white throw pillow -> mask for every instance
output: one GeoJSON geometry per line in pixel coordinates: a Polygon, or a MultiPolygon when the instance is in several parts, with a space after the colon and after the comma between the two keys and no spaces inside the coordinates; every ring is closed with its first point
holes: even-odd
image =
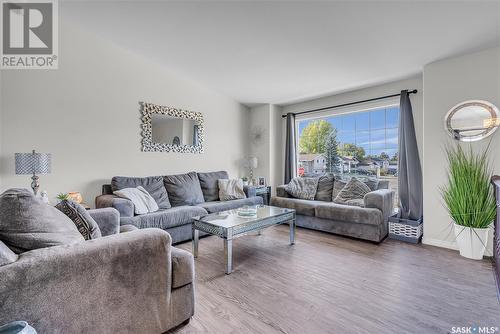
{"type": "Polygon", "coordinates": [[[141,186],[136,187],[138,188],[126,188],[112,192],[117,196],[131,200],[134,205],[134,212],[138,215],[158,211],[159,208],[158,205],[151,195],[141,186]]]}
{"type": "Polygon", "coordinates": [[[240,179],[218,179],[219,193],[219,197],[221,201],[226,201],[238,199],[242,199],[247,198],[243,189],[243,181],[240,179]]]}

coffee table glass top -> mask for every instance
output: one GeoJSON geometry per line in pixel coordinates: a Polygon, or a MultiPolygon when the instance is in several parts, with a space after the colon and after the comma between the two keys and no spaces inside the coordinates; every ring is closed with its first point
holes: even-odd
{"type": "Polygon", "coordinates": [[[257,213],[255,216],[251,216],[247,217],[238,215],[238,209],[229,210],[221,212],[209,214],[201,216],[193,217],[193,220],[218,226],[225,228],[231,228],[239,226],[257,222],[268,218],[288,214],[295,211],[291,209],[262,205],[258,205],[249,207],[257,208],[257,213]]]}

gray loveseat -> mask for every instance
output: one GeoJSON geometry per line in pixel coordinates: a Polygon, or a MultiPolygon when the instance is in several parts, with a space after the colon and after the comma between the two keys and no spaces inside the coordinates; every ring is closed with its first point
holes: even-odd
{"type": "Polygon", "coordinates": [[[246,205],[255,205],[263,203],[263,199],[256,195],[255,188],[250,186],[244,187],[246,198],[228,201],[219,201],[218,179],[229,179],[227,171],[219,171],[217,172],[199,173],[193,172],[175,175],[140,177],[127,177],[117,176],[113,177],[110,184],[103,185],[103,194],[96,198],[96,208],[112,207],[120,211],[120,225],[133,225],[139,228],[157,227],[167,231],[171,236],[174,244],[192,239],[192,217],[233,209],[246,205]],[[136,187],[140,185],[144,187],[158,203],[160,210],[155,212],[141,215],[134,215],[134,204],[129,200],[113,195],[113,191],[129,187],[136,187]]]}
{"type": "Polygon", "coordinates": [[[331,201],[311,200],[306,200],[293,198],[285,191],[286,185],[277,186],[277,196],[271,198],[271,205],[279,207],[294,209],[296,210],[296,225],[302,227],[377,242],[381,241],[388,235],[388,217],[392,214],[393,208],[393,200],[394,192],[388,189],[389,185],[388,181],[381,181],[376,184],[376,189],[366,194],[362,202],[361,206],[354,206],[335,203],[331,201]]]}
{"type": "Polygon", "coordinates": [[[42,248],[15,254],[0,240],[0,319],[0,324],[22,319],[26,321],[40,333],[162,333],[189,320],[194,315],[194,261],[190,253],[171,246],[171,239],[168,233],[158,229],[139,230],[130,226],[120,226],[119,214],[114,208],[89,210],[90,215],[97,222],[103,237],[74,244],[42,248]]]}

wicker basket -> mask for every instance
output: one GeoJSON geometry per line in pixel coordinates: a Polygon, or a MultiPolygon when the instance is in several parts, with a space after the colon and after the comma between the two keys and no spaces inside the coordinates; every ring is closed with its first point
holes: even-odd
{"type": "Polygon", "coordinates": [[[397,217],[397,215],[392,215],[394,216],[389,217],[389,238],[417,244],[420,240],[423,232],[422,219],[416,220],[405,219],[397,217]]]}

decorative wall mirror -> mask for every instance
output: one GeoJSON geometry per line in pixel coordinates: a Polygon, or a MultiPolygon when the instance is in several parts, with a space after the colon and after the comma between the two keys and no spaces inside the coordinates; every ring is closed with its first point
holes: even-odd
{"type": "Polygon", "coordinates": [[[192,153],[203,153],[204,129],[203,115],[199,112],[195,112],[147,103],[141,103],[142,107],[142,151],[149,152],[169,152],[192,153]]]}
{"type": "Polygon", "coordinates": [[[478,141],[487,137],[494,133],[500,125],[500,116],[498,108],[490,102],[479,100],[471,100],[460,103],[455,106],[446,114],[445,121],[445,128],[452,137],[457,140],[467,142],[478,141]]]}

